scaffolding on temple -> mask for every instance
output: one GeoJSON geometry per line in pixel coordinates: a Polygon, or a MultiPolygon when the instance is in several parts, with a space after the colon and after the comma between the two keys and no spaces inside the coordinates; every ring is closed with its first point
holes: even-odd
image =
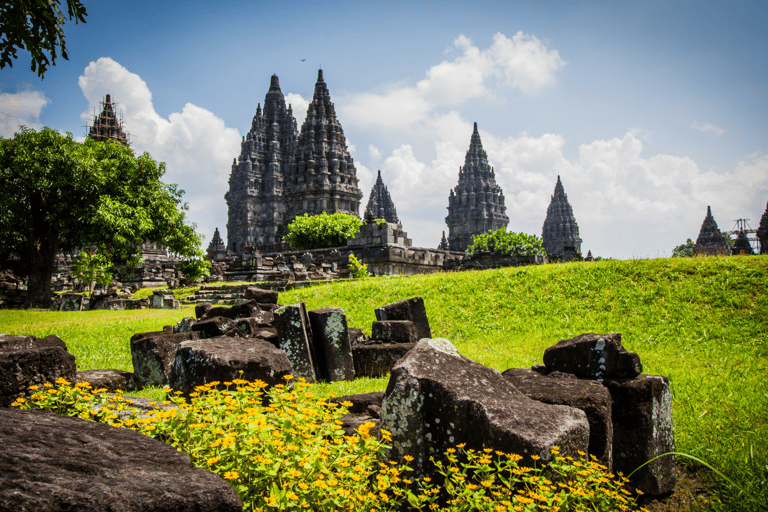
{"type": "MultiPolygon", "coordinates": [[[[747,222],[750,219],[736,219],[732,230],[727,232],[730,235],[736,235],[737,241],[742,241],[741,244],[745,240],[751,247],[755,254],[760,254],[759,240],[756,235],[757,231],[756,229],[752,229],[747,222]],[[752,236],[748,236],[751,234],[755,234],[752,236]]],[[[742,247],[738,248],[735,245],[734,248],[743,250],[746,248],[742,247]]],[[[747,249],[746,253],[749,253],[747,249]]],[[[736,251],[735,254],[739,254],[736,251]]]]}
{"type": "Polygon", "coordinates": [[[109,140],[115,140],[129,147],[130,147],[129,136],[123,129],[123,120],[122,113],[117,114],[116,107],[117,104],[112,102],[109,94],[107,94],[104,100],[100,103],[102,111],[97,116],[94,112],[94,120],[92,126],[85,125],[89,137],[97,141],[102,142],[109,140]]]}

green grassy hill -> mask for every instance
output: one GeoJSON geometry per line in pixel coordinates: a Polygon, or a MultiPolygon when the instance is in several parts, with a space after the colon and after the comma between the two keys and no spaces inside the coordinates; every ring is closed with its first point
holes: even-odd
{"type": "MultiPolygon", "coordinates": [[[[699,457],[718,469],[764,503],[768,503],[768,319],[768,257],[730,257],[586,262],[396,278],[377,278],[294,290],[280,294],[280,303],[306,302],[308,309],[335,306],[345,309],[350,327],[361,327],[369,334],[375,306],[418,295],[424,298],[434,337],[448,338],[464,356],[501,371],[540,363],[544,349],[563,339],[587,332],[621,332],[626,349],[639,353],[646,374],[667,375],[671,381],[677,450],[699,457]]],[[[128,340],[134,332],[157,330],[193,313],[188,309],[177,311],[97,312],[77,313],[0,311],[0,333],[59,335],[75,355],[80,369],[117,368],[132,371],[128,340]]],[[[362,379],[353,383],[322,385],[337,395],[385,389],[387,379],[362,379]]],[[[723,493],[730,501],[728,508],[752,509],[749,501],[736,497],[737,490],[728,486],[723,493]]]]}

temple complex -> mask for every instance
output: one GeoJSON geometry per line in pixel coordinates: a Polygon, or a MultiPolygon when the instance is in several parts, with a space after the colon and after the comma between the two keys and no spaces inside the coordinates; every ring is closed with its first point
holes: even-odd
{"type": "Polygon", "coordinates": [[[384,184],[381,176],[381,172],[379,169],[377,179],[371,191],[365,213],[364,219],[368,222],[374,221],[377,219],[384,219],[387,223],[400,224],[395,207],[387,188],[384,184]]]}
{"type": "Polygon", "coordinates": [[[761,218],[761,220],[756,233],[758,240],[759,240],[760,254],[768,254],[768,203],[766,209],[761,218]]]}
{"type": "Polygon", "coordinates": [[[451,251],[465,251],[472,242],[472,236],[486,233],[507,226],[509,219],[506,213],[504,196],[500,186],[496,183],[494,170],[488,163],[487,154],[483,149],[476,122],[474,128],[469,149],[466,154],[464,167],[460,167],[458,184],[449,194],[448,216],[444,219],[449,229],[448,243],[451,251]]]}
{"type": "Polygon", "coordinates": [[[730,248],[725,238],[721,232],[711,212],[710,205],[707,209],[707,214],[704,220],[693,251],[694,256],[722,256],[731,254],[730,248]]]}
{"type": "Polygon", "coordinates": [[[560,179],[559,174],[542,229],[542,244],[549,258],[566,259],[576,256],[581,257],[581,244],[582,240],[579,235],[579,228],[560,179]]]}
{"type": "Polygon", "coordinates": [[[122,121],[117,116],[114,103],[112,103],[110,95],[108,93],[102,103],[102,111],[98,115],[94,117],[93,125],[89,129],[88,137],[94,140],[101,142],[109,140],[115,140],[129,147],[128,137],[123,128],[122,121]]]}

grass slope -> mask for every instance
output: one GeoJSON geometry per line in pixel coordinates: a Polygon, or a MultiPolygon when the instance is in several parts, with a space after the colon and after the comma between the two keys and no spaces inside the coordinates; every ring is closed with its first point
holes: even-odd
{"type": "MultiPolygon", "coordinates": [[[[398,278],[379,278],[293,290],[280,295],[280,303],[306,302],[308,309],[335,306],[345,309],[350,327],[361,327],[369,334],[375,307],[411,296],[423,296],[434,336],[447,338],[467,357],[498,370],[540,363],[544,349],[560,340],[586,332],[621,332],[626,349],[639,353],[645,373],[669,376],[672,387],[677,450],[699,457],[722,471],[739,485],[768,504],[768,378],[768,257],[741,257],[612,261],[561,264],[398,278]]],[[[59,335],[77,358],[79,369],[110,368],[132,370],[128,340],[134,332],[156,330],[194,313],[188,308],[178,311],[139,311],[70,313],[23,311],[0,311],[0,332],[18,334],[59,335]]],[[[386,378],[322,385],[337,395],[385,389],[386,378]]],[[[750,503],[737,497],[733,488],[723,490],[731,508],[751,509],[750,503]]]]}

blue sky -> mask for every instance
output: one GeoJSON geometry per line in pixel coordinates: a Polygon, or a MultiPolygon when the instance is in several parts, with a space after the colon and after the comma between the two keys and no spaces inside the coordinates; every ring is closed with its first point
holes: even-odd
{"type": "Polygon", "coordinates": [[[363,197],[361,215],[378,169],[394,199],[403,227],[417,246],[437,247],[444,226],[449,190],[456,185],[475,121],[506,198],[509,230],[539,234],[559,174],[579,225],[585,253],[618,258],[670,256],[673,247],[697,235],[709,204],[721,229],[731,229],[736,218],[747,218],[755,229],[768,201],[768,4],[762,2],[623,1],[619,2],[232,2],[85,1],[88,23],[64,25],[70,61],[59,59],[42,81],[29,68],[28,54],[22,51],[12,67],[0,71],[0,136],[11,136],[18,125],[47,126],[82,137],[102,97],[109,92],[122,111],[134,148],[167,163],[166,180],[184,188],[192,219],[209,242],[215,226],[226,236],[226,205],[223,198],[233,160],[275,72],[301,126],[320,65],[357,166],[363,197]]]}

